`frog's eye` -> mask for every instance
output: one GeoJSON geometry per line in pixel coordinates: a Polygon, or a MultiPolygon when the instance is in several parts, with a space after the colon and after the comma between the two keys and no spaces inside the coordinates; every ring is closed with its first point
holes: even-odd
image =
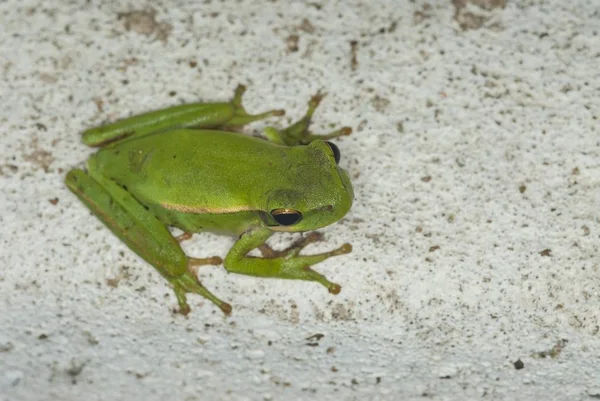
{"type": "Polygon", "coordinates": [[[325,141],[325,142],[330,148],[334,156],[334,157],[336,164],[340,164],[339,163],[341,157],[341,154],[339,148],[333,143],[329,141],[325,141]]]}
{"type": "Polygon", "coordinates": [[[299,222],[302,218],[302,214],[297,210],[284,208],[285,209],[273,209],[270,213],[273,218],[279,225],[284,226],[290,226],[295,224],[299,222]]]}

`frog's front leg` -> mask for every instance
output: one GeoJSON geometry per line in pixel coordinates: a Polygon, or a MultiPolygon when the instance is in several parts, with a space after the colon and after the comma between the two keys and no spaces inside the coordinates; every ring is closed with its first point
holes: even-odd
{"type": "Polygon", "coordinates": [[[313,134],[308,130],[313,114],[326,94],[320,92],[311,98],[308,104],[308,109],[305,115],[299,120],[287,128],[280,130],[270,127],[265,128],[265,136],[271,141],[279,144],[291,146],[296,145],[306,145],[316,139],[324,140],[342,136],[350,135],[353,130],[349,127],[343,127],[328,134],[322,135],[313,134]]]}
{"type": "Polygon", "coordinates": [[[113,181],[96,174],[90,167],[89,174],[82,170],[74,169],[69,172],[66,179],[67,185],[100,220],[131,249],[152,265],[172,284],[180,307],[179,312],[186,315],[190,310],[186,300],[186,293],[196,293],[201,295],[217,305],[224,313],[230,313],[231,306],[217,298],[200,283],[194,271],[195,266],[208,264],[217,265],[223,261],[218,257],[200,259],[187,257],[184,253],[175,237],[173,237],[165,225],[154,216],[124,189],[113,181]]]}
{"type": "Polygon", "coordinates": [[[349,253],[352,249],[351,245],[347,243],[332,251],[314,255],[299,255],[300,250],[309,243],[316,241],[318,236],[308,236],[283,252],[271,251],[274,253],[265,252],[267,257],[253,257],[247,255],[250,251],[263,245],[273,232],[266,228],[256,228],[244,233],[231,249],[225,259],[224,265],[228,272],[254,276],[304,280],[319,282],[328,289],[330,293],[336,294],[340,292],[341,286],[335,283],[330,282],[326,277],[315,271],[310,267],[330,257],[349,253]]]}
{"type": "Polygon", "coordinates": [[[261,120],[271,116],[280,116],[285,114],[283,110],[271,110],[254,115],[247,113],[242,104],[242,97],[246,89],[244,85],[238,85],[233,98],[230,102],[216,103],[201,103],[183,104],[160,110],[153,111],[123,119],[116,122],[84,131],[82,135],[82,141],[89,146],[103,146],[124,140],[159,132],[181,128],[212,129],[228,127],[239,127],[254,121],[261,120]]]}

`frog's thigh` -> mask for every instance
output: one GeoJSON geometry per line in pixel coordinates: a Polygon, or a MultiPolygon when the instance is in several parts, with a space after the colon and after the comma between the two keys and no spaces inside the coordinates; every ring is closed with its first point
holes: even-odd
{"type": "Polygon", "coordinates": [[[172,278],[180,276],[187,271],[188,260],[176,239],[171,234],[165,225],[149,212],[126,191],[114,182],[99,176],[92,177],[81,170],[76,169],[69,172],[66,179],[67,186],[73,191],[104,224],[130,248],[140,256],[151,264],[165,277],[172,278]]]}

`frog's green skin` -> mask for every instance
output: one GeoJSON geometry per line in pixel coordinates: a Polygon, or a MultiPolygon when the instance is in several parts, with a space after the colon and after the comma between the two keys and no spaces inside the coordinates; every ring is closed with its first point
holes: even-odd
{"type": "Polygon", "coordinates": [[[301,248],[321,238],[314,232],[284,251],[273,251],[264,242],[276,231],[300,232],[317,229],[336,222],[349,211],[353,198],[353,189],[346,173],[337,165],[334,145],[322,140],[351,133],[350,128],[343,128],[328,135],[313,135],[308,132],[309,120],[323,96],[318,94],[310,100],[308,112],[301,120],[284,130],[266,129],[267,140],[224,130],[274,115],[282,115],[284,111],[274,110],[256,115],[247,115],[240,102],[245,87],[239,86],[232,102],[183,105],[148,113],[84,132],[84,144],[103,147],[87,161],[87,171],[75,169],[67,173],[66,185],[123,241],[135,252],[155,267],[174,287],[181,313],[189,313],[186,292],[197,293],[212,301],[226,313],[230,313],[232,307],[215,296],[198,281],[195,267],[207,264],[219,264],[223,261],[218,257],[199,259],[185,256],[178,241],[189,237],[191,233],[205,231],[240,236],[224,260],[226,271],[248,275],[317,281],[336,295],[342,288],[309,267],[330,257],[351,252],[349,243],[330,252],[309,256],[299,255],[301,248]],[[187,233],[181,238],[173,238],[167,226],[177,227],[187,233]],[[263,257],[246,256],[255,247],[262,251],[263,257]]]}

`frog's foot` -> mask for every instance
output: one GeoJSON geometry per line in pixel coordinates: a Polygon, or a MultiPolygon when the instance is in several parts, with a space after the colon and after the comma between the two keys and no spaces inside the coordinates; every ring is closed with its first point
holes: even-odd
{"type": "Polygon", "coordinates": [[[235,90],[234,96],[231,102],[234,108],[234,116],[221,128],[225,129],[235,127],[239,127],[249,123],[267,118],[273,116],[282,116],[285,114],[285,110],[277,109],[269,110],[265,112],[253,115],[246,112],[242,104],[242,97],[247,88],[243,85],[238,85],[235,90]]]}
{"type": "Polygon", "coordinates": [[[188,257],[188,270],[193,274],[197,275],[198,267],[204,265],[219,265],[223,263],[223,259],[217,256],[206,258],[198,258],[188,257]]]}
{"type": "Polygon", "coordinates": [[[352,132],[352,127],[343,127],[333,131],[328,134],[317,134],[307,133],[305,141],[307,143],[309,143],[316,139],[325,140],[335,138],[342,136],[349,136],[352,132]]]}
{"type": "Polygon", "coordinates": [[[208,299],[216,305],[226,314],[230,314],[232,309],[231,305],[221,300],[204,287],[200,281],[191,272],[187,272],[177,278],[169,279],[172,285],[179,304],[179,308],[178,312],[186,316],[190,312],[190,308],[187,302],[186,293],[196,293],[208,299]]]}
{"type": "Polygon", "coordinates": [[[322,233],[314,231],[299,239],[286,249],[279,251],[274,250],[265,243],[258,247],[264,258],[271,259],[279,258],[285,259],[284,264],[291,264],[293,268],[299,270],[295,273],[292,271],[286,271],[285,274],[280,276],[284,278],[293,278],[319,282],[327,288],[331,294],[338,294],[341,290],[341,286],[331,282],[324,276],[310,268],[311,264],[315,264],[327,258],[351,252],[351,244],[345,244],[341,247],[335,250],[326,253],[308,256],[298,256],[301,250],[310,244],[323,240],[324,236],[322,233]],[[297,257],[304,259],[299,263],[295,263],[292,259],[297,257]],[[307,260],[310,264],[306,265],[307,260]]]}
{"type": "Polygon", "coordinates": [[[274,277],[299,280],[315,281],[323,285],[332,294],[339,294],[342,289],[340,285],[330,281],[322,274],[314,270],[310,267],[333,256],[343,255],[351,252],[353,247],[349,244],[345,244],[340,247],[331,251],[312,255],[298,255],[299,249],[296,248],[289,250],[287,254],[276,259],[270,259],[277,262],[278,260],[280,265],[277,273],[274,277]]]}
{"type": "Polygon", "coordinates": [[[187,240],[188,240],[192,238],[194,234],[190,232],[184,232],[184,233],[174,238],[180,243],[187,240]]]}
{"type": "Polygon", "coordinates": [[[265,128],[265,134],[269,140],[279,144],[284,144],[289,146],[298,145],[306,145],[316,139],[326,140],[342,136],[350,135],[353,130],[349,127],[344,127],[336,130],[324,135],[312,134],[308,129],[313,115],[319,105],[326,94],[319,92],[312,97],[308,103],[308,110],[302,118],[290,126],[282,130],[278,130],[272,127],[265,128]]]}
{"type": "Polygon", "coordinates": [[[262,252],[263,257],[268,258],[274,258],[284,256],[295,256],[299,254],[299,252],[309,244],[323,240],[324,236],[322,233],[315,231],[310,233],[306,236],[300,238],[287,248],[283,250],[279,251],[274,250],[268,245],[266,243],[259,246],[258,249],[262,252]]]}
{"type": "Polygon", "coordinates": [[[278,277],[292,279],[297,279],[309,281],[315,281],[326,287],[331,294],[338,294],[341,290],[341,286],[328,280],[325,276],[312,269],[311,266],[331,257],[346,254],[351,252],[352,248],[350,244],[346,243],[340,247],[331,251],[319,254],[311,255],[298,255],[299,249],[295,248],[290,251],[286,255],[282,257],[283,261],[278,277]]]}
{"type": "Polygon", "coordinates": [[[236,255],[236,251],[231,251],[225,261],[225,267],[228,272],[263,277],[270,277],[288,279],[293,279],[318,282],[327,288],[330,293],[337,294],[341,291],[341,286],[328,280],[325,276],[313,270],[311,267],[316,264],[334,256],[346,254],[351,252],[352,248],[350,244],[344,244],[340,247],[329,252],[312,255],[298,255],[301,249],[306,245],[319,239],[321,234],[309,235],[299,241],[297,245],[282,251],[274,251],[269,248],[259,247],[260,251],[265,252],[265,258],[247,257],[243,251],[236,255]]]}

